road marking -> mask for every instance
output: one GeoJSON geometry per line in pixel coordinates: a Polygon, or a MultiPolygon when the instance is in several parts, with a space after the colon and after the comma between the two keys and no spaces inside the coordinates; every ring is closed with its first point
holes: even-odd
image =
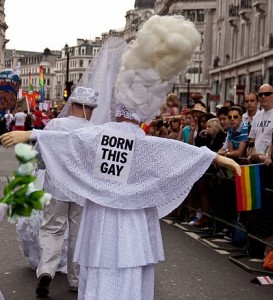
{"type": "Polygon", "coordinates": [[[167,219],[163,219],[161,220],[168,224],[178,228],[184,231],[184,233],[196,240],[209,247],[216,251],[217,253],[225,255],[230,255],[230,251],[229,253],[228,251],[219,249],[220,250],[216,249],[220,247],[219,246],[206,239],[206,241],[204,242],[202,242],[202,239],[198,238],[201,236],[193,232],[189,231],[189,230],[180,224],[176,223],[173,223],[173,221],[167,219]]]}

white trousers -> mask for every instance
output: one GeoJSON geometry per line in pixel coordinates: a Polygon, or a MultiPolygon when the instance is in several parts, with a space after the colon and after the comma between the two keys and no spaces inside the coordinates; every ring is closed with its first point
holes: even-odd
{"type": "Polygon", "coordinates": [[[155,264],[139,267],[114,269],[85,267],[81,266],[80,269],[80,275],[78,296],[78,300],[154,300],[154,276],[155,264]]]}
{"type": "Polygon", "coordinates": [[[82,207],[73,202],[68,202],[51,199],[50,204],[44,207],[42,224],[39,233],[40,255],[40,261],[36,273],[38,278],[42,273],[47,273],[54,277],[61,258],[61,253],[64,240],[64,235],[68,224],[69,228],[67,258],[67,263],[68,281],[70,286],[78,286],[79,270],[79,266],[73,262],[73,258],[77,237],[82,211],[82,207]]]}

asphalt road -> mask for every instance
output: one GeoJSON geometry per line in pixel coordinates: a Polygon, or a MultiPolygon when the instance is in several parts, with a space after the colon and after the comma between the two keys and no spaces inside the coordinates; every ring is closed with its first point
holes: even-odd
{"type": "MultiPolygon", "coordinates": [[[[205,299],[220,300],[273,300],[273,285],[269,286],[254,284],[249,281],[261,274],[253,274],[239,267],[231,262],[228,258],[231,253],[224,251],[218,251],[202,243],[196,238],[199,236],[194,233],[184,231],[163,221],[161,223],[165,252],[166,260],[158,264],[156,268],[155,289],[155,300],[171,300],[182,299],[201,300],[205,299]]],[[[3,222],[0,227],[0,288],[6,300],[28,300],[37,299],[35,295],[36,276],[34,271],[30,267],[28,261],[21,252],[19,243],[16,236],[15,225],[3,222]]],[[[51,287],[49,300],[68,300],[77,299],[77,295],[68,291],[68,286],[65,275],[58,273],[52,282],[51,287]]],[[[5,182],[5,176],[11,176],[13,171],[17,165],[12,149],[7,150],[0,146],[0,196],[5,182]]]]}

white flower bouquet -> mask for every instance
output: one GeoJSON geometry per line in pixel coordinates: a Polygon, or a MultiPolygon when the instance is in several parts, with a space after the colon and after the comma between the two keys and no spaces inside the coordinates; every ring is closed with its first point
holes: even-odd
{"type": "Polygon", "coordinates": [[[32,146],[27,144],[20,143],[15,146],[15,151],[16,157],[20,164],[18,168],[14,173],[14,177],[11,182],[8,178],[8,183],[4,189],[4,196],[0,200],[0,223],[3,218],[7,214],[9,222],[14,222],[18,216],[22,216],[27,217],[31,215],[33,209],[39,210],[43,210],[44,205],[48,204],[51,198],[51,195],[42,190],[35,188],[35,184],[36,176],[32,175],[36,167],[36,160],[37,152],[32,146]]]}

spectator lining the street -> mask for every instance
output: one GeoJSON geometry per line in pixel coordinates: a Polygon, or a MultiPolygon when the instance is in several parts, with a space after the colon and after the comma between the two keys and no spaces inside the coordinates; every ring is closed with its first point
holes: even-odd
{"type": "Polygon", "coordinates": [[[224,142],[226,138],[226,134],[220,123],[219,119],[217,118],[212,118],[208,120],[206,126],[207,140],[206,145],[209,149],[215,152],[217,152],[221,149],[224,142]]]}
{"type": "Polygon", "coordinates": [[[251,93],[246,94],[244,98],[244,104],[246,111],[243,115],[243,122],[249,126],[249,131],[250,131],[252,123],[254,117],[258,111],[258,97],[256,93],[251,92],[251,93]]]}
{"type": "Polygon", "coordinates": [[[234,158],[238,158],[244,156],[247,147],[248,137],[248,126],[243,122],[242,118],[243,112],[240,106],[233,106],[229,108],[228,118],[230,121],[231,126],[229,129],[227,138],[228,144],[228,152],[224,155],[227,157],[234,158]]]}
{"type": "Polygon", "coordinates": [[[234,101],[230,100],[226,100],[226,102],[225,100],[223,106],[226,107],[230,108],[231,107],[235,105],[234,101]]]}
{"type": "Polygon", "coordinates": [[[195,139],[199,131],[198,130],[198,121],[199,117],[205,115],[206,113],[206,108],[200,105],[196,105],[196,108],[194,105],[193,109],[190,110],[188,114],[193,116],[193,122],[191,122],[190,127],[190,135],[188,141],[189,144],[195,145],[195,139]]]}
{"type": "Polygon", "coordinates": [[[206,133],[207,121],[215,117],[214,116],[214,115],[210,113],[205,113],[207,114],[202,115],[198,118],[197,125],[197,134],[195,138],[194,144],[199,147],[204,146],[208,143],[208,137],[206,133]]]}
{"type": "Polygon", "coordinates": [[[164,119],[165,118],[170,118],[168,117],[178,116],[180,115],[179,110],[179,100],[176,94],[174,93],[169,93],[166,100],[166,104],[167,110],[165,114],[163,114],[164,119]]]}
{"type": "Polygon", "coordinates": [[[186,117],[186,124],[184,128],[182,128],[181,140],[186,143],[189,143],[189,139],[191,130],[191,127],[192,125],[195,121],[192,115],[188,113],[186,117]]]}
{"type": "Polygon", "coordinates": [[[258,95],[259,101],[262,108],[255,116],[253,120],[251,129],[249,135],[250,143],[249,141],[248,157],[249,162],[260,162],[259,155],[269,155],[269,149],[271,144],[273,128],[273,87],[268,84],[264,84],[259,88],[258,95]]]}
{"type": "Polygon", "coordinates": [[[224,106],[218,110],[217,118],[219,119],[221,127],[223,128],[225,133],[226,133],[226,139],[222,146],[222,147],[217,153],[220,155],[225,155],[228,151],[227,133],[230,126],[230,122],[228,118],[228,107],[224,106]]]}

